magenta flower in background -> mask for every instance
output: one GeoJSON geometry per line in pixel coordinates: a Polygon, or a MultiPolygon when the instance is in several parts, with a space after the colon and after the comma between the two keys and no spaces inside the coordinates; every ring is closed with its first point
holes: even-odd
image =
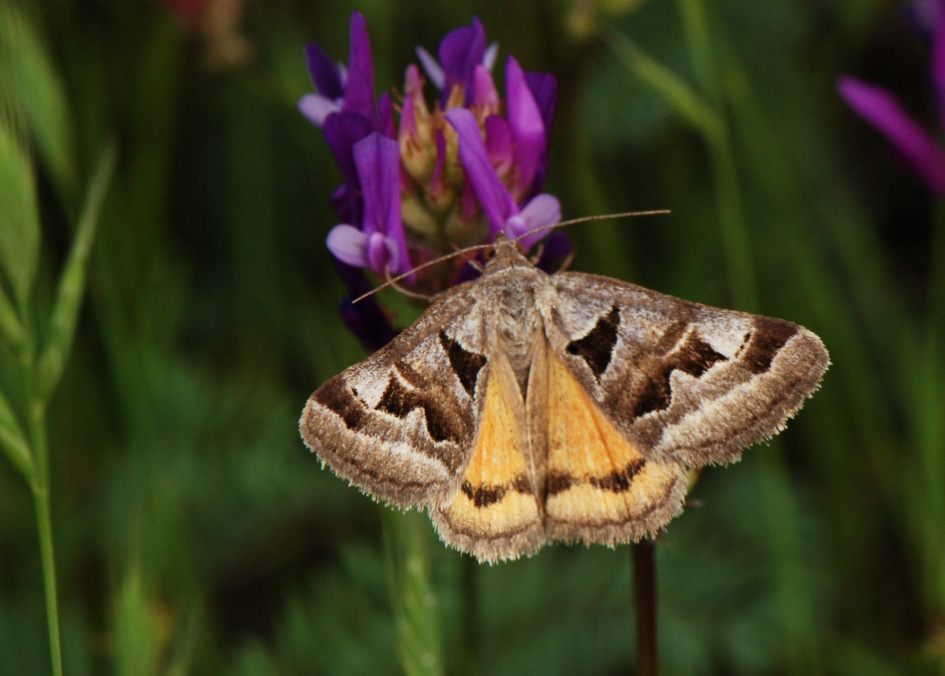
{"type": "MultiPolygon", "coordinates": [[[[499,46],[487,46],[486,32],[479,19],[446,35],[438,49],[438,61],[420,47],[416,53],[440,94],[432,107],[426,101],[422,71],[413,63],[406,69],[403,95],[383,93],[374,104],[372,52],[365,17],[354,11],[350,28],[350,54],[347,68],[333,61],[316,43],[306,45],[305,53],[316,92],[301,97],[298,109],[321,130],[345,181],[329,198],[342,223],[332,228],[325,242],[350,293],[341,306],[342,319],[368,349],[376,349],[395,335],[387,315],[373,297],[353,305],[351,300],[370,289],[364,270],[381,278],[409,272],[420,264],[459,247],[493,240],[501,231],[511,238],[519,237],[526,252],[551,231],[530,232],[559,222],[562,210],[556,197],[542,193],[557,86],[551,74],[525,73],[511,55],[505,63],[506,98],[502,99],[491,75],[499,46]]],[[[405,278],[405,283],[424,293],[435,293],[478,274],[477,268],[456,258],[452,263],[422,270],[405,278]]],[[[542,247],[538,265],[546,271],[571,251],[571,244],[563,233],[554,233],[542,247]]]]}
{"type": "MultiPolygon", "coordinates": [[[[885,89],[846,75],[838,81],[838,91],[850,107],[885,136],[903,159],[918,175],[934,193],[945,196],[945,154],[932,135],[923,129],[902,107],[894,95],[885,89]]],[[[930,67],[932,84],[941,121],[945,126],[945,3],[938,1],[923,3],[926,16],[935,21],[932,34],[932,51],[930,67]]]]}

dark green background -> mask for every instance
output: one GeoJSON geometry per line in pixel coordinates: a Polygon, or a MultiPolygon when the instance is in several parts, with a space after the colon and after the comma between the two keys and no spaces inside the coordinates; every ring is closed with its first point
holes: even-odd
{"type": "MultiPolygon", "coordinates": [[[[823,338],[834,363],[821,388],[776,443],[751,449],[734,467],[706,469],[690,497],[700,502],[671,524],[658,547],[661,663],[665,674],[945,674],[945,445],[939,425],[945,403],[945,359],[935,331],[935,235],[943,207],[895,157],[882,138],[844,106],[834,89],[837,76],[849,72],[891,88],[930,130],[939,124],[927,75],[928,46],[906,26],[895,3],[861,0],[650,0],[644,3],[370,1],[356,6],[369,20],[378,92],[397,87],[418,43],[434,51],[444,33],[479,16],[504,55],[514,53],[525,69],[553,72],[560,83],[547,190],[560,198],[566,218],[636,209],[671,208],[672,216],[575,225],[576,269],[610,275],[699,302],[779,316],[805,325],[823,338]],[[578,5],[597,18],[582,35],[573,28],[578,5]]],[[[72,236],[70,224],[103,143],[116,142],[118,163],[100,223],[74,350],[49,412],[53,508],[66,674],[381,674],[402,672],[382,531],[382,508],[320,467],[298,439],[297,418],[312,389],[365,354],[336,317],[342,290],[323,243],[335,220],[327,197],[341,180],[320,134],[294,108],[310,87],[301,48],[310,39],[345,61],[350,3],[250,0],[238,28],[255,49],[250,62],[216,71],[205,67],[206,35],[183,29],[157,0],[32,0],[14,5],[38,34],[66,103],[57,147],[74,173],[65,180],[40,144],[33,145],[43,228],[37,308],[48,308],[72,236]]],[[[441,660],[449,674],[633,674],[630,548],[548,546],[532,559],[488,567],[446,550],[424,524],[441,660]]],[[[0,459],[0,674],[43,674],[50,669],[33,501],[24,481],[0,459]]],[[[394,294],[385,294],[403,326],[418,312],[394,294]]],[[[0,383],[13,382],[11,356],[0,347],[0,383]]]]}

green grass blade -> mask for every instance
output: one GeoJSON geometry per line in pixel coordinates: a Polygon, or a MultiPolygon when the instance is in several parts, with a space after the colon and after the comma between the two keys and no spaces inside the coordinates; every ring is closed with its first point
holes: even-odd
{"type": "Polygon", "coordinates": [[[607,42],[630,73],[657,95],[684,121],[708,137],[715,138],[723,131],[721,121],[708,102],[682,78],[671,70],[645,53],[631,41],[615,31],[610,31],[605,38],[607,42]]]}
{"type": "Polygon", "coordinates": [[[71,195],[75,182],[72,126],[64,86],[39,36],[24,15],[9,3],[1,3],[0,8],[0,104],[24,115],[41,157],[61,192],[71,195]]]}
{"type": "Polygon", "coordinates": [[[21,309],[25,306],[35,277],[39,255],[40,230],[33,169],[29,156],[9,125],[0,123],[0,264],[6,274],[21,309]]]}
{"type": "Polygon", "coordinates": [[[0,286],[0,332],[7,341],[9,346],[18,352],[22,347],[25,339],[24,330],[16,311],[11,301],[5,291],[0,286]]]}
{"type": "Polygon", "coordinates": [[[11,462],[28,480],[34,475],[34,462],[31,449],[25,435],[14,414],[2,390],[0,390],[0,444],[6,452],[11,462]]]}
{"type": "Polygon", "coordinates": [[[56,301],[50,320],[46,342],[38,363],[38,395],[41,401],[47,401],[58,382],[70,351],[78,313],[85,286],[87,261],[90,254],[102,202],[111,179],[115,163],[115,148],[109,145],[102,153],[97,169],[89,188],[74,242],[61,277],[56,301]]]}

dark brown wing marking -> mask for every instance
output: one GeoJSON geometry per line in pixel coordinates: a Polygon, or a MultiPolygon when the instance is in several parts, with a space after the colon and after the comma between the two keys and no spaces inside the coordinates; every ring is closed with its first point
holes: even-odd
{"type": "Polygon", "coordinates": [[[575,481],[574,477],[570,474],[562,472],[551,471],[546,474],[545,481],[545,496],[552,496],[556,494],[561,493],[567,490],[573,485],[575,481]]]}
{"type": "Polygon", "coordinates": [[[621,470],[616,470],[609,474],[603,477],[591,477],[588,482],[598,489],[611,491],[617,493],[624,492],[630,489],[633,479],[643,468],[646,463],[642,458],[631,462],[621,470]]]}
{"type": "MultiPolygon", "coordinates": [[[[688,336],[682,347],[670,354],[643,388],[634,408],[634,416],[639,417],[655,411],[664,410],[670,406],[672,394],[670,380],[673,370],[679,370],[695,377],[701,377],[711,366],[720,361],[727,361],[726,357],[715,350],[693,330],[688,336]]],[[[773,353],[768,359],[769,366],[773,353]]]]}
{"type": "Polygon", "coordinates": [[[340,375],[334,377],[325,383],[314,395],[315,401],[338,415],[348,429],[356,430],[364,424],[365,418],[365,410],[364,405],[356,396],[356,392],[346,386],[344,379],[340,375]]]}
{"type": "Polygon", "coordinates": [[[446,333],[441,331],[439,335],[440,342],[448,356],[449,362],[464,388],[470,397],[474,396],[478,375],[480,371],[488,360],[484,355],[471,352],[465,349],[456,341],[449,337],[446,333]]]}
{"type": "MultiPolygon", "coordinates": [[[[396,374],[391,374],[386,390],[374,409],[388,413],[402,419],[407,417],[411,411],[419,408],[423,410],[427,428],[431,438],[436,442],[451,441],[457,444],[462,443],[462,436],[460,430],[456,430],[452,424],[453,420],[436,402],[429,399],[424,388],[409,389],[402,385],[396,374]]],[[[396,363],[394,368],[410,382],[412,378],[408,376],[408,372],[400,363],[396,363]]],[[[416,371],[411,374],[415,379],[416,371]]]]}
{"type": "Polygon", "coordinates": [[[741,362],[754,374],[761,374],[768,371],[775,356],[791,337],[797,333],[799,327],[786,321],[758,316],[753,318],[754,327],[751,340],[744,354],[741,358],[741,362]]]}
{"type": "Polygon", "coordinates": [[[617,470],[603,476],[577,477],[571,474],[558,471],[549,472],[545,479],[545,497],[553,496],[585,483],[588,483],[598,489],[619,493],[630,490],[634,478],[644,467],[647,463],[642,459],[637,459],[627,464],[623,469],[617,470]]]}
{"type": "Polygon", "coordinates": [[[510,490],[527,495],[531,493],[531,487],[525,475],[519,475],[514,481],[507,485],[499,485],[491,486],[485,484],[475,487],[468,481],[464,481],[461,487],[462,492],[466,495],[476,508],[484,508],[501,501],[510,490]]]}
{"type": "Polygon", "coordinates": [[[607,315],[600,317],[592,330],[580,339],[572,341],[565,347],[568,353],[582,357],[598,380],[605,371],[610,363],[614,347],[617,341],[620,319],[618,308],[614,305],[607,315]]]}

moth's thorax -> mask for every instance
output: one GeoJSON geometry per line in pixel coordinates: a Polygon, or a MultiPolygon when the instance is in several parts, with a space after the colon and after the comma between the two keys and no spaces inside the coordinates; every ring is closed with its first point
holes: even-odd
{"type": "Polygon", "coordinates": [[[480,302],[485,303],[492,321],[490,328],[496,345],[508,359],[524,395],[534,348],[543,330],[542,319],[536,305],[536,294],[539,288],[547,283],[547,275],[533,266],[516,251],[514,256],[502,261],[502,266],[487,267],[481,282],[480,302]]]}

